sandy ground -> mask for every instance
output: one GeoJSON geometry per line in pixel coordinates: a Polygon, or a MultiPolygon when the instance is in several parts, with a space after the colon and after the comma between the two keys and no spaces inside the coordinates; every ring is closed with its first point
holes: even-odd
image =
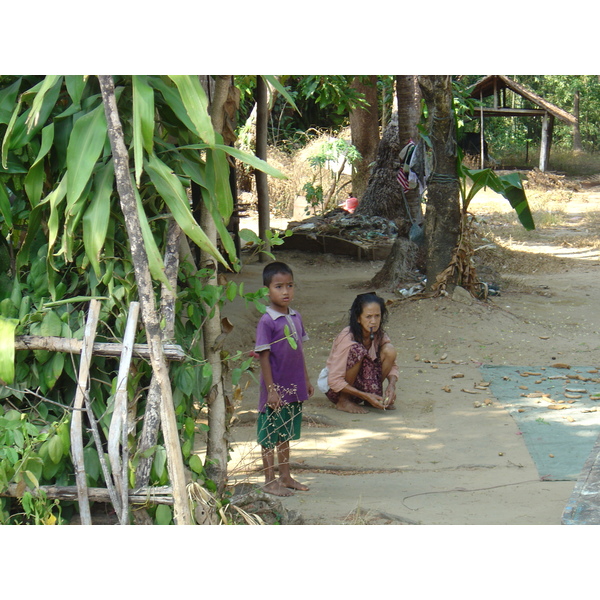
{"type": "MultiPolygon", "coordinates": [[[[544,240],[513,242],[513,251],[540,253],[543,265],[555,255],[552,268],[532,268],[535,272],[512,274],[509,288],[483,302],[461,296],[432,299],[401,300],[390,290],[377,291],[391,302],[388,333],[398,349],[399,378],[397,410],[384,412],[372,409],[365,416],[338,412],[319,390],[306,404],[302,440],[293,443],[291,455],[295,476],[311,488],[282,500],[286,510],[299,512],[305,524],[558,525],[574,486],[574,481],[542,481],[512,417],[490,393],[474,387],[483,380],[481,364],[542,366],[560,362],[575,365],[599,365],[600,319],[598,304],[600,258],[597,248],[554,243],[556,229],[544,240]]],[[[356,294],[369,290],[368,282],[384,263],[280,250],[275,255],[292,266],[297,284],[294,306],[302,315],[311,340],[305,345],[308,367],[314,385],[336,334],[347,323],[347,311],[356,294]]],[[[258,386],[251,381],[236,412],[238,421],[232,432],[231,482],[261,483],[260,454],[255,441],[255,422],[258,386]]],[[[236,327],[229,342],[236,349],[251,349],[258,313],[234,304],[225,313],[236,327]]],[[[591,235],[581,224],[586,212],[597,208],[586,196],[585,204],[573,201],[563,208],[567,216],[560,230],[575,235],[591,235]]],[[[234,279],[251,291],[260,287],[263,264],[253,259],[234,279]]]]}

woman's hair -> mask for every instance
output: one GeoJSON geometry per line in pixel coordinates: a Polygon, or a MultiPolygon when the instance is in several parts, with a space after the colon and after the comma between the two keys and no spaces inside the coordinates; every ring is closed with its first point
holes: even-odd
{"type": "Polygon", "coordinates": [[[277,274],[288,274],[293,277],[293,273],[290,267],[286,264],[282,262],[273,262],[266,265],[263,270],[263,286],[269,287],[273,278],[277,274]]]}
{"type": "Polygon", "coordinates": [[[375,303],[379,304],[381,311],[381,326],[376,334],[378,338],[382,337],[384,332],[383,327],[387,321],[388,313],[387,309],[385,305],[385,301],[374,292],[370,292],[357,295],[349,311],[349,327],[355,341],[362,343],[363,339],[362,334],[362,328],[358,320],[364,309],[365,305],[375,303]]]}

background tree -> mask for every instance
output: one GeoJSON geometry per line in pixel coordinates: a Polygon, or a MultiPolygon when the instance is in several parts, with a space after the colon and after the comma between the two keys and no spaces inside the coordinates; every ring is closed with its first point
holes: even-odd
{"type": "Polygon", "coordinates": [[[351,142],[362,157],[354,162],[352,173],[352,194],[360,200],[366,191],[371,169],[371,164],[375,161],[379,140],[379,118],[377,80],[377,76],[356,76],[352,82],[350,87],[365,98],[365,104],[358,105],[350,110],[350,116],[351,142]]]}
{"type": "Polygon", "coordinates": [[[425,223],[425,234],[427,242],[426,257],[426,272],[427,282],[426,289],[432,289],[439,275],[444,272],[450,262],[461,232],[461,218],[459,188],[457,173],[457,159],[456,128],[452,105],[453,101],[451,76],[419,76],[419,84],[428,109],[428,127],[432,156],[433,169],[428,181],[428,193],[425,223]]]}

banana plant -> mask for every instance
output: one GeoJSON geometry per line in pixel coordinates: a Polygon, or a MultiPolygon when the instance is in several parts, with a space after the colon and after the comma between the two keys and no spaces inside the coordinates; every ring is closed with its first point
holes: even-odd
{"type": "Polygon", "coordinates": [[[457,162],[457,171],[458,171],[463,213],[467,211],[471,201],[480,190],[487,187],[506,198],[511,205],[524,228],[529,231],[535,229],[534,221],[522,183],[520,174],[515,172],[499,175],[490,169],[468,169],[462,163],[462,156],[459,155],[457,162]],[[473,183],[467,192],[468,179],[473,183]]]}

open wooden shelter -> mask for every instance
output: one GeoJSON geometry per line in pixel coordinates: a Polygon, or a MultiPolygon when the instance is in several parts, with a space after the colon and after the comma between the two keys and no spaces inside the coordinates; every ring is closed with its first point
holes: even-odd
{"type": "Polygon", "coordinates": [[[555,117],[572,126],[577,126],[577,119],[574,115],[545,100],[522,85],[503,75],[490,75],[483,78],[472,87],[470,96],[479,100],[493,95],[493,106],[489,107],[480,106],[480,117],[481,147],[483,151],[484,118],[501,116],[505,117],[540,116],[542,120],[542,136],[540,150],[540,157],[539,170],[545,171],[548,165],[555,117]],[[508,89],[521,96],[535,106],[529,108],[515,108],[506,106],[507,102],[506,89],[508,89]]]}

